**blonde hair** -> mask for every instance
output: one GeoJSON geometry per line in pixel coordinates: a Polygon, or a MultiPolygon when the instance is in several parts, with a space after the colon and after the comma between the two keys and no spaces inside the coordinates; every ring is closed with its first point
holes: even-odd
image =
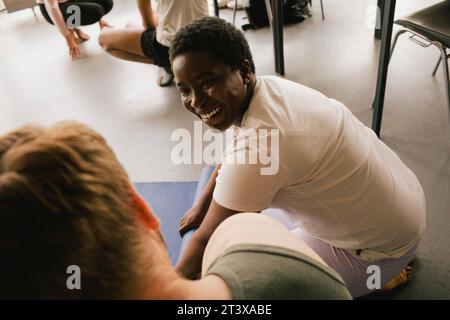
{"type": "Polygon", "coordinates": [[[139,245],[138,230],[139,226],[138,211],[132,197],[129,178],[102,136],[84,125],[73,122],[64,122],[48,128],[29,126],[16,130],[0,138],[0,298],[124,298],[131,289],[130,284],[139,274],[138,249],[139,245]],[[66,269],[71,265],[78,265],[81,271],[81,290],[69,290],[65,284],[69,275],[66,269]]]}

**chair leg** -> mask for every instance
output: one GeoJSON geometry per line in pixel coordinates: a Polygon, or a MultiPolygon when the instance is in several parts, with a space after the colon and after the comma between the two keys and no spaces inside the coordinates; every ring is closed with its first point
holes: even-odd
{"type": "Polygon", "coordinates": [[[323,21],[325,18],[323,5],[323,2],[324,1],[320,0],[321,7],[322,19],[323,21]]]}
{"type": "MultiPolygon", "coordinates": [[[[397,42],[400,35],[408,31],[405,29],[401,29],[395,34],[394,39],[392,43],[391,50],[390,49],[390,54],[388,62],[389,65],[391,59],[397,42]]],[[[371,104],[371,105],[370,109],[371,107],[373,110],[374,102],[375,97],[374,97],[371,104]]]]}
{"type": "Polygon", "coordinates": [[[450,86],[449,81],[450,83],[449,76],[449,71],[448,66],[447,53],[445,47],[441,45],[439,48],[441,52],[441,59],[443,63],[444,80],[448,105],[449,119],[449,124],[450,122],[450,86]]]}
{"type": "Polygon", "coordinates": [[[404,33],[408,31],[404,29],[403,29],[401,30],[400,30],[395,34],[394,39],[392,43],[389,59],[389,63],[391,59],[396,45],[398,40],[399,36],[404,33]]]}
{"type": "Polygon", "coordinates": [[[442,58],[442,56],[440,56],[436,65],[432,74],[433,78],[434,77],[440,65],[442,58]]]}
{"type": "MultiPolygon", "coordinates": [[[[433,78],[434,77],[439,67],[440,63],[442,59],[442,56],[440,56],[438,61],[432,74],[433,78]]],[[[450,54],[448,54],[447,57],[448,60],[450,58],[450,54]]]]}
{"type": "MultiPolygon", "coordinates": [[[[321,8],[322,20],[326,19],[325,18],[323,4],[323,0],[320,0],[321,8]]],[[[309,3],[312,8],[312,0],[308,0],[309,3]]]]}
{"type": "Polygon", "coordinates": [[[216,0],[213,1],[214,8],[214,12],[216,17],[219,17],[219,8],[218,1],[216,0]]]}
{"type": "Polygon", "coordinates": [[[235,0],[235,3],[233,11],[233,26],[235,26],[236,14],[237,12],[238,0],[235,0]]]}

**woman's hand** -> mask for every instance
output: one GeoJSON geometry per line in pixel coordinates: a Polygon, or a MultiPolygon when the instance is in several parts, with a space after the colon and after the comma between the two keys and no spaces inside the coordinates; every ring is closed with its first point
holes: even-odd
{"type": "Polygon", "coordinates": [[[189,216],[190,211],[195,219],[201,218],[201,225],[197,231],[193,234],[175,268],[178,273],[189,279],[196,279],[201,271],[203,255],[208,242],[213,233],[220,224],[226,219],[234,214],[238,213],[238,211],[233,210],[223,207],[213,200],[211,200],[211,203],[203,207],[207,213],[202,216],[201,217],[202,211],[193,208],[187,212],[185,216],[189,216]]]}
{"type": "Polygon", "coordinates": [[[203,254],[207,243],[207,240],[198,235],[196,231],[192,237],[185,251],[180,260],[176,263],[175,269],[179,275],[186,279],[195,280],[200,278],[201,274],[201,267],[203,254]]]}
{"type": "Polygon", "coordinates": [[[75,60],[81,57],[81,54],[77,38],[75,36],[73,31],[71,31],[67,34],[66,38],[67,44],[69,48],[69,52],[72,59],[73,60],[75,60]]]}
{"type": "Polygon", "coordinates": [[[188,210],[180,220],[178,226],[180,235],[182,236],[189,230],[194,228],[198,228],[201,224],[207,212],[208,208],[203,208],[205,207],[201,206],[196,205],[188,210]]]}

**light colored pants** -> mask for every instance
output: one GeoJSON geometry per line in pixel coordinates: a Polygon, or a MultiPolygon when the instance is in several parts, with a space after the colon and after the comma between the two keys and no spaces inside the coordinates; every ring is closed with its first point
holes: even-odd
{"type": "Polygon", "coordinates": [[[399,258],[391,259],[385,259],[373,262],[366,261],[358,258],[346,250],[334,247],[309,235],[301,229],[295,229],[291,231],[301,238],[327,263],[329,267],[336,271],[342,278],[346,284],[353,298],[356,298],[371,293],[377,289],[369,288],[368,281],[372,284],[370,277],[374,275],[373,266],[378,266],[380,271],[380,283],[382,287],[402,271],[408,265],[417,249],[417,245],[403,256],[399,258]]]}

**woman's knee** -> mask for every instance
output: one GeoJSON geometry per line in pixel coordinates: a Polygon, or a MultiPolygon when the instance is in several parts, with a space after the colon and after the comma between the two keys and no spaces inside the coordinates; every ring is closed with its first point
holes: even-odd
{"type": "Polygon", "coordinates": [[[108,51],[112,49],[113,49],[112,42],[113,36],[112,38],[111,32],[106,31],[102,31],[99,36],[98,39],[99,44],[102,48],[103,50],[108,51]]]}

